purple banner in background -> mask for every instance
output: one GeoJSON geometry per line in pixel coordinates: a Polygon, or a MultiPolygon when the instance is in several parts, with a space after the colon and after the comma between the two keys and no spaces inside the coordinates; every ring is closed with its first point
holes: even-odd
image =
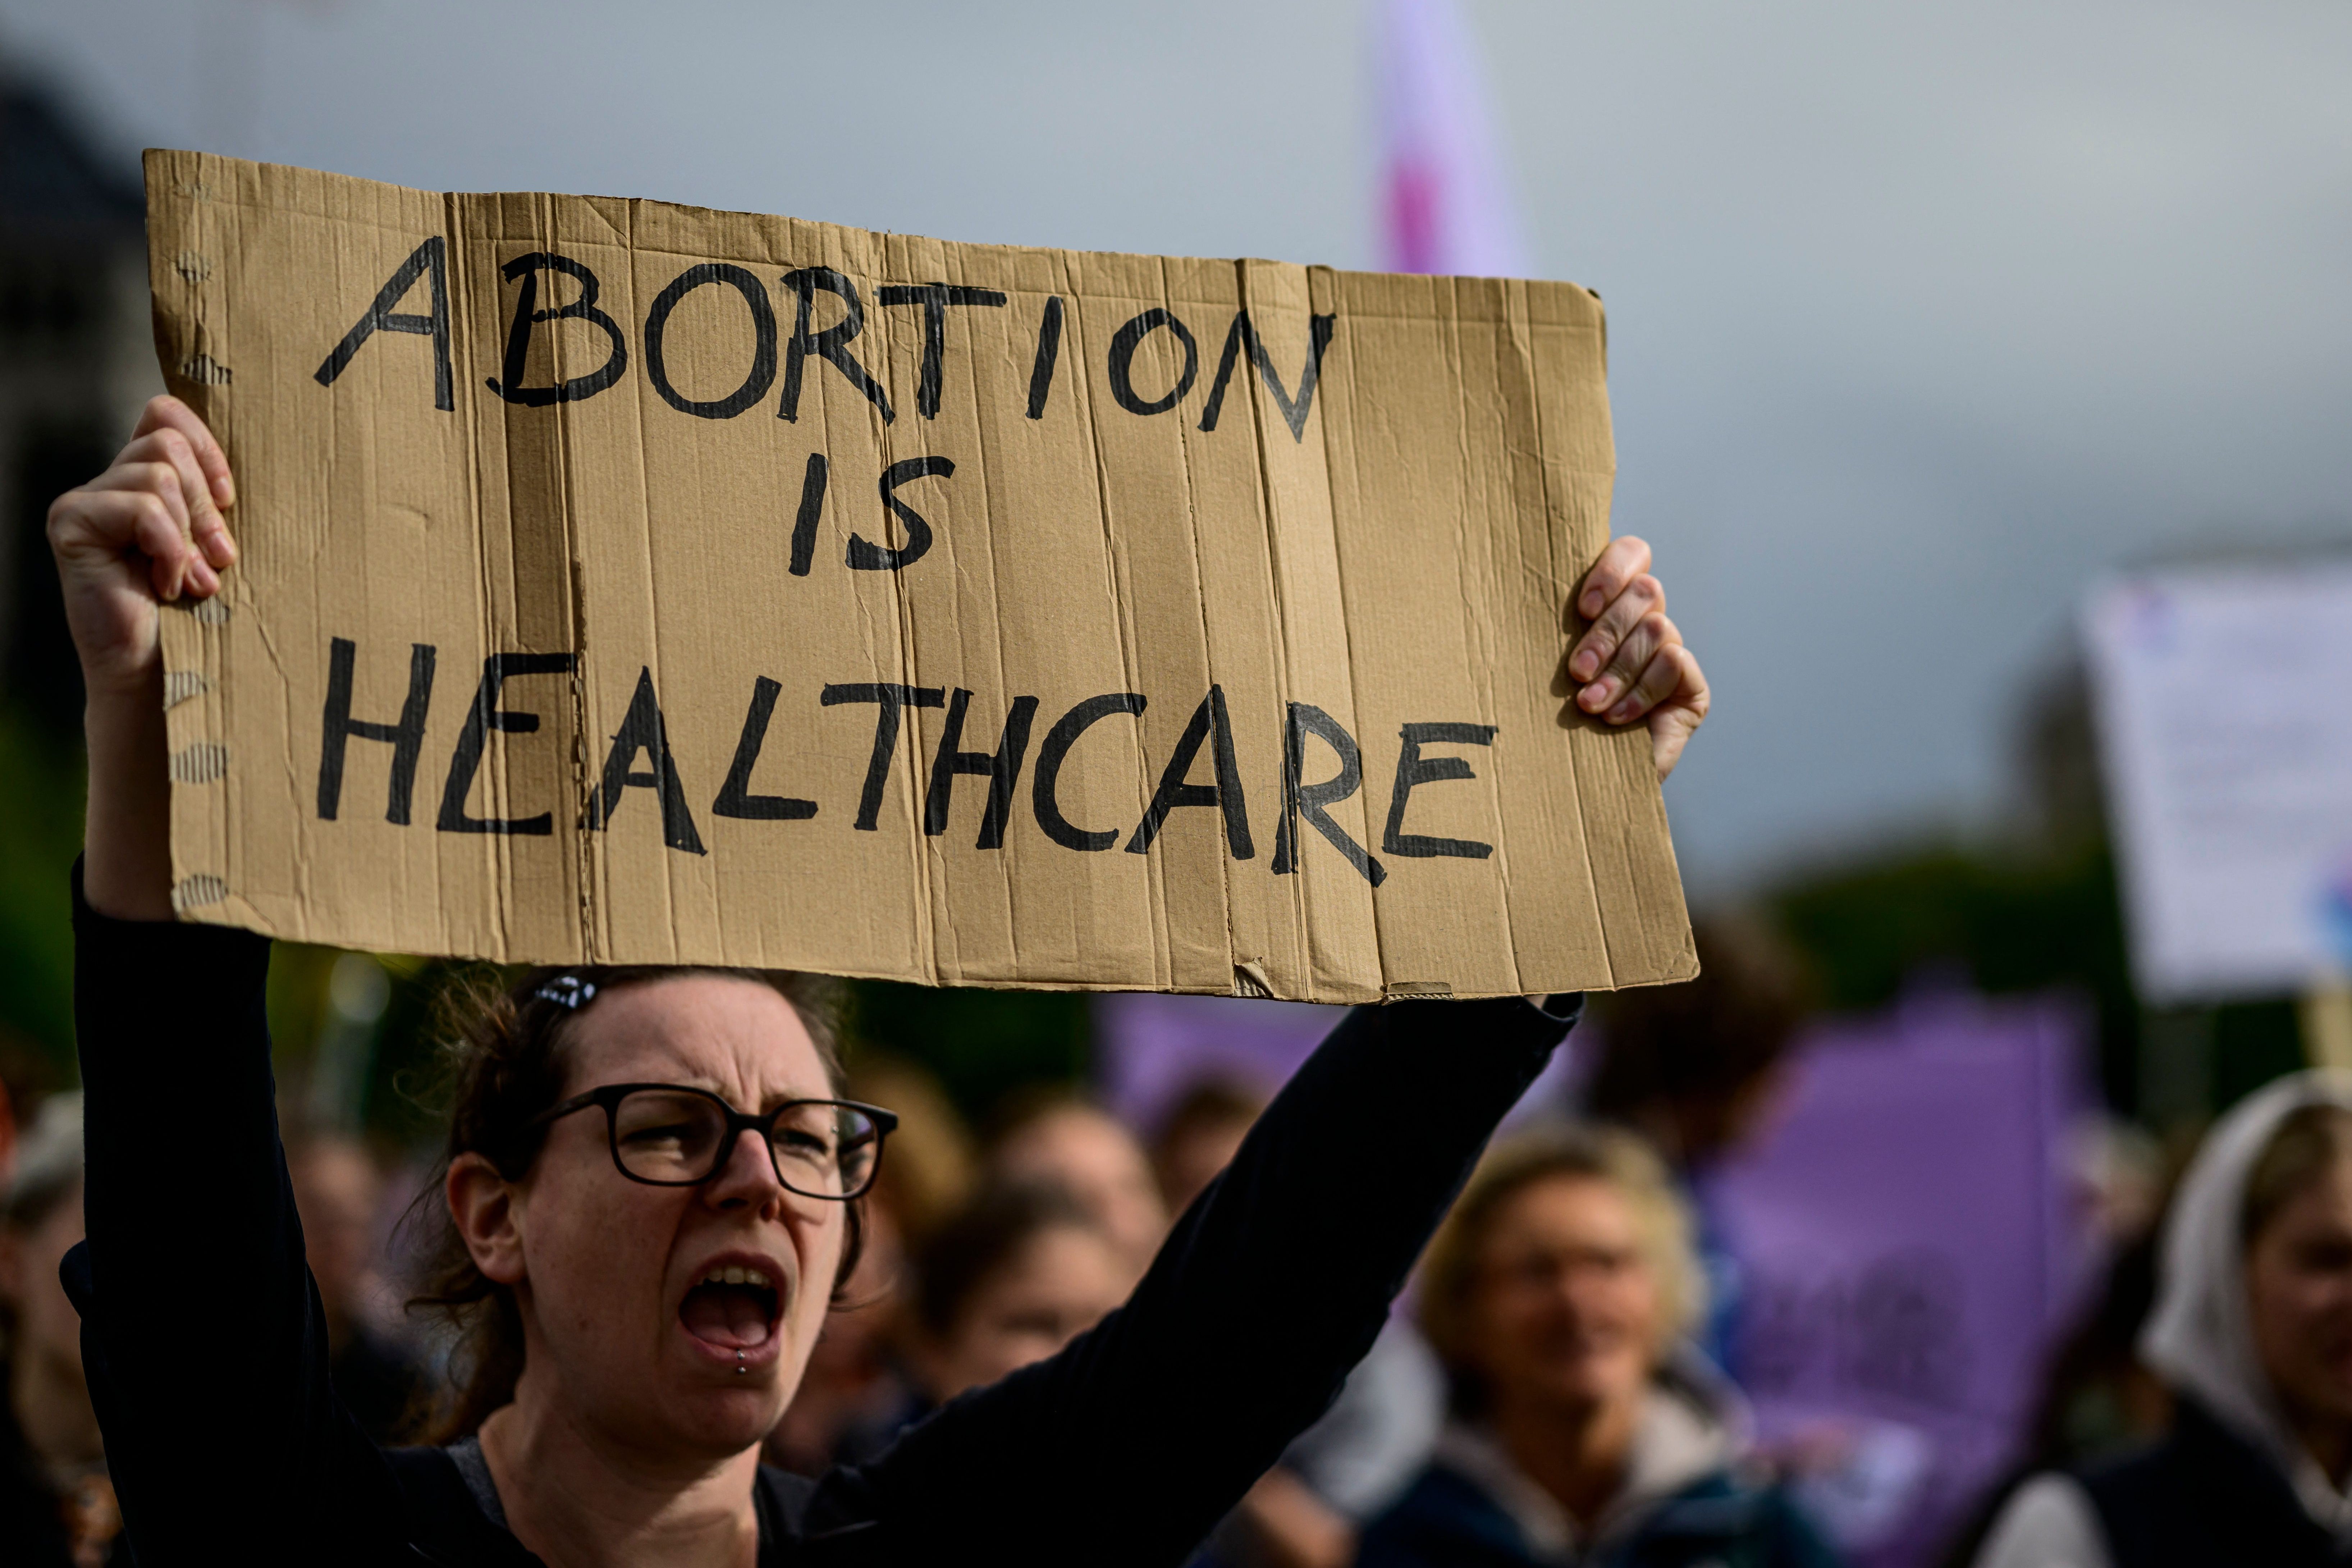
{"type": "Polygon", "coordinates": [[[1225,1080],[1271,1098],[1345,1012],[1344,1007],[1264,1000],[1124,993],[1095,998],[1097,1086],[1108,1108],[1148,1140],[1186,1091],[1208,1080],[1225,1080]]]}
{"type": "MultiPolygon", "coordinates": [[[[1271,1098],[1348,1010],[1333,1005],[1177,994],[1120,994],[1099,996],[1094,1001],[1097,1086],[1108,1108],[1148,1141],[1185,1092],[1207,1081],[1225,1081],[1271,1098]]],[[[1541,1113],[1559,1114],[1566,1108],[1579,1055],[1573,1035],[1506,1121],[1506,1128],[1541,1113]]]]}
{"type": "Polygon", "coordinates": [[[2038,1394],[2043,1354],[2077,1310],[2095,1265],[2085,1209],[2069,1167],[2074,1131],[2090,1103],[2081,1078],[2088,1024],[2080,1008],[2055,997],[1991,1000],[1964,991],[1919,996],[1884,1015],[1822,1026],[1800,1057],[1783,1112],[1761,1143],[1707,1181],[1703,1201],[1739,1266],[1733,1371],[1756,1405],[1760,1436],[1774,1448],[1812,1456],[1818,1467],[1804,1493],[1858,1564],[1892,1568],[1927,1564],[2012,1458],[2038,1394]]]}

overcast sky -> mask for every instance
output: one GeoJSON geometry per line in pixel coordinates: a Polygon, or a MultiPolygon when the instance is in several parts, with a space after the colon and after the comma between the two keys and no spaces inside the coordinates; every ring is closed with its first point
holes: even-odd
{"type": "MultiPolygon", "coordinates": [[[[2336,0],[1727,4],[1471,0],[1541,274],[1591,285],[1608,302],[1620,471],[1614,526],[1655,542],[1675,616],[1714,676],[1719,708],[1669,790],[1678,845],[1696,890],[1728,889],[1802,858],[1860,852],[1890,834],[1985,829],[2012,805],[2011,729],[2021,694],[2070,644],[2074,604],[2102,570],[2188,543],[2352,535],[2352,6],[2336,0]]],[[[141,143],[187,145],[432,188],[540,189],[656,197],[974,240],[1373,264],[1366,26],[1361,0],[835,4],[443,0],[0,0],[0,50],[56,77],[126,163],[141,143]]]]}

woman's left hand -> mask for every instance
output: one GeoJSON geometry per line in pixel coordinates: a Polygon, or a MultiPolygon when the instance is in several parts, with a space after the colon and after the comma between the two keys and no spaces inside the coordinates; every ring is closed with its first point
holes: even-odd
{"type": "Polygon", "coordinates": [[[1574,605],[1575,614],[1591,624],[1567,654],[1566,669],[1578,710],[1612,725],[1647,723],[1657,775],[1662,782],[1672,773],[1686,742],[1709,711],[1709,691],[1700,665],[1665,614],[1664,588],[1651,572],[1652,552],[1644,541],[1629,535],[1612,541],[1586,577],[1574,605]]]}

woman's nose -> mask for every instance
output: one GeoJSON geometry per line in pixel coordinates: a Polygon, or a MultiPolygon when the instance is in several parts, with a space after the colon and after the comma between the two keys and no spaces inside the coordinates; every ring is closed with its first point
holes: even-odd
{"type": "Polygon", "coordinates": [[[721,1205],[740,1202],[763,1205],[780,1196],[784,1190],[777,1178],[772,1153],[766,1139],[753,1130],[740,1131],[722,1163],[705,1189],[711,1200],[721,1205]]]}

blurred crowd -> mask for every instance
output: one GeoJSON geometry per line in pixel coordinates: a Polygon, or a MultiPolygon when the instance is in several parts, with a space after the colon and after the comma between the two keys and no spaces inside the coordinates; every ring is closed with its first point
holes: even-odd
{"type": "MultiPolygon", "coordinates": [[[[1764,1443],[1741,1394],[1742,1272],[1706,1200],[1706,1172],[1771,1127],[1808,1001],[1793,964],[1759,927],[1703,921],[1701,980],[1597,1000],[1567,1085],[1521,1112],[1464,1190],[1387,1328],[1318,1425],[1301,1437],[1201,1549],[1202,1567],[1741,1563],[1806,1568],[1844,1561],[1809,1502],[1851,1458],[1835,1442],[1764,1443]]],[[[2040,1402],[2010,1472],[1943,1548],[1947,1563],[2021,1568],[2252,1560],[2179,1552],[2216,1518],[2296,1562],[2352,1534],[2352,1088],[2315,1071],[2282,1079],[2219,1123],[2170,1202],[2155,1145],[2113,1136],[2085,1154],[2085,1195],[2105,1240],[2104,1274],[2074,1331],[2050,1350],[2040,1402]]],[[[1270,1086],[1207,1072],[1141,1127],[1066,1084],[1021,1090],[975,1124],[914,1060],[871,1048],[852,1057],[848,1094],[901,1113],[868,1208],[864,1253],[767,1457],[803,1474],[874,1455],[935,1408],[1050,1355],[1120,1306],[1187,1205],[1216,1202],[1216,1179],[1262,1112],[1270,1086]]],[[[79,1099],[16,1088],[0,1134],[0,1314],[6,1398],[0,1407],[0,1532],[13,1563],[106,1563],[121,1531],[59,1262],[81,1234],[79,1099]]],[[[440,1373],[439,1352],[403,1311],[403,1211],[415,1198],[416,1173],[353,1135],[294,1122],[288,1174],[328,1326],[337,1390],[372,1436],[396,1441],[420,1415],[440,1373]]]]}

